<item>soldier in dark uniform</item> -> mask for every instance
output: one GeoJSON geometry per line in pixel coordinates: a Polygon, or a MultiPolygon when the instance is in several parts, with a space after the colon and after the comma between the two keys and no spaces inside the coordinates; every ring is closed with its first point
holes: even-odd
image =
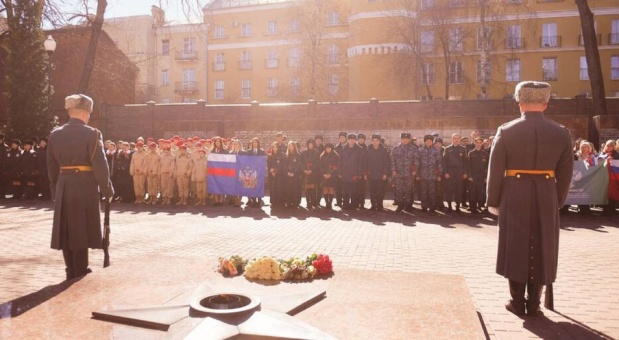
{"type": "Polygon", "coordinates": [[[422,207],[422,212],[429,211],[433,213],[437,205],[437,201],[436,197],[438,184],[442,179],[442,156],[439,150],[433,144],[433,139],[431,135],[426,135],[424,138],[424,146],[419,149],[417,179],[420,183],[420,199],[422,207]]]}
{"type": "Polygon", "coordinates": [[[103,148],[102,135],[100,131],[87,125],[93,105],[92,99],[82,94],[65,97],[65,107],[68,111],[70,119],[66,124],[52,132],[49,138],[48,163],[48,171],[52,188],[52,196],[55,201],[51,248],[62,250],[66,268],[66,278],[70,279],[82,276],[92,272],[88,267],[88,248],[98,249],[102,248],[102,236],[99,205],[101,193],[106,199],[111,200],[114,194],[108,166],[103,148]]]}
{"type": "Polygon", "coordinates": [[[47,147],[48,137],[42,137],[39,142],[39,147],[37,151],[37,168],[38,176],[37,180],[39,190],[41,194],[41,199],[47,201],[51,200],[51,191],[48,172],[47,169],[47,147]]]}
{"type": "Polygon", "coordinates": [[[460,205],[462,202],[463,191],[466,178],[466,149],[460,145],[460,135],[456,133],[452,135],[452,144],[445,148],[445,153],[443,158],[444,184],[445,200],[448,205],[448,211],[452,210],[451,202],[456,201],[456,212],[460,212],[460,205]]]}
{"type": "Polygon", "coordinates": [[[495,136],[490,156],[487,193],[488,210],[492,213],[498,215],[499,239],[496,272],[509,280],[511,299],[506,305],[506,309],[519,316],[526,312],[529,316],[537,316],[540,312],[540,301],[543,285],[552,284],[556,280],[559,245],[559,208],[564,205],[572,178],[573,164],[572,140],[568,129],[546,118],[543,113],[550,98],[551,88],[548,83],[526,81],[518,84],[515,89],[515,98],[520,107],[521,117],[499,127],[495,136]],[[529,298],[525,300],[525,287],[529,298]]]}
{"type": "MultiPolygon", "coordinates": [[[[357,183],[357,189],[356,187],[358,198],[357,196],[358,208],[360,209],[364,209],[366,195],[367,189],[367,180],[364,176],[359,179],[357,183]]],[[[358,134],[357,143],[362,149],[363,151],[362,165],[363,169],[367,169],[366,162],[367,162],[366,158],[366,154],[368,147],[366,143],[366,135],[362,133],[358,134]]]]}
{"type": "MultiPolygon", "coordinates": [[[[470,211],[470,207],[468,203],[469,201],[469,187],[465,179],[463,183],[462,198],[462,206],[468,208],[470,211]]],[[[474,143],[470,143],[468,137],[464,136],[463,138],[462,136],[460,143],[465,149],[465,157],[468,162],[468,153],[474,149],[474,143]]]]}
{"type": "Polygon", "coordinates": [[[386,182],[389,175],[390,163],[390,157],[386,148],[380,143],[381,136],[375,133],[372,137],[372,145],[366,150],[364,178],[368,181],[370,194],[371,210],[380,211],[384,211],[383,204],[385,194],[386,182]]]}
{"type": "Polygon", "coordinates": [[[391,166],[392,174],[395,185],[394,200],[396,205],[398,205],[397,212],[406,211],[412,211],[413,197],[412,197],[414,181],[418,159],[418,148],[410,143],[411,137],[411,133],[401,133],[401,142],[392,149],[391,154],[391,166]]]}
{"type": "MultiPolygon", "coordinates": [[[[339,142],[335,145],[334,150],[340,157],[341,158],[343,147],[346,145],[347,141],[347,137],[348,133],[346,132],[340,132],[338,136],[339,142]]],[[[342,182],[340,177],[339,176],[336,180],[336,192],[335,197],[336,201],[336,205],[341,207],[343,201],[342,182]]]]}
{"type": "Polygon", "coordinates": [[[483,149],[483,138],[477,137],[474,141],[474,149],[468,152],[467,171],[469,186],[469,195],[470,209],[472,214],[478,214],[483,207],[485,202],[486,183],[488,168],[489,153],[483,149]]]}
{"type": "Polygon", "coordinates": [[[4,199],[7,192],[7,182],[8,178],[7,163],[7,152],[9,148],[4,142],[5,136],[3,133],[0,133],[0,199],[4,199]]]}
{"type": "Polygon", "coordinates": [[[356,142],[357,136],[353,133],[349,133],[347,137],[347,142],[342,148],[340,156],[340,177],[342,182],[343,202],[342,209],[347,210],[353,210],[358,208],[359,204],[358,200],[359,196],[358,191],[358,182],[363,176],[363,150],[356,142]]]}
{"type": "Polygon", "coordinates": [[[37,165],[37,152],[33,148],[35,142],[31,140],[27,140],[24,144],[24,150],[23,150],[20,164],[21,168],[22,178],[22,186],[24,189],[24,197],[29,200],[34,199],[38,192],[36,192],[36,186],[38,174],[37,165]]]}
{"type": "Polygon", "coordinates": [[[6,161],[7,174],[10,181],[12,185],[12,199],[20,199],[23,194],[23,183],[21,162],[22,156],[21,141],[18,139],[13,139],[11,142],[11,148],[7,151],[6,155],[7,163],[6,161]]]}
{"type": "MultiPolygon", "coordinates": [[[[444,190],[443,181],[439,181],[435,183],[436,189],[436,195],[435,193],[436,200],[435,205],[438,210],[444,211],[446,207],[444,205],[444,190]]],[[[438,150],[442,161],[442,157],[444,157],[444,153],[445,149],[442,138],[438,137],[434,137],[431,135],[433,139],[433,147],[438,150]]]]}

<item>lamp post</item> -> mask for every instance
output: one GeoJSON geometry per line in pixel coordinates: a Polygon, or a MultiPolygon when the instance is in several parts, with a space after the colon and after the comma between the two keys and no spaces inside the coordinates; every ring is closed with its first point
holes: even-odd
{"type": "Polygon", "coordinates": [[[56,42],[50,34],[44,42],[44,47],[48,55],[48,63],[47,67],[48,73],[47,101],[47,113],[48,119],[51,125],[52,120],[51,113],[51,76],[52,66],[51,68],[52,63],[51,58],[56,48],[56,42]]]}

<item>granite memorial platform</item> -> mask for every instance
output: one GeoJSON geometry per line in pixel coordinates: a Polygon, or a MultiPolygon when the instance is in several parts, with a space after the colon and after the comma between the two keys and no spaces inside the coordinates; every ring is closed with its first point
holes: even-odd
{"type": "Polygon", "coordinates": [[[305,339],[419,339],[434,338],[483,339],[485,336],[468,288],[463,277],[454,275],[358,270],[336,268],[333,277],[306,282],[250,281],[243,277],[225,278],[215,272],[216,260],[167,257],[136,258],[129,262],[115,263],[107,269],[94,268],[94,273],[80,279],[60,284],[3,305],[0,309],[0,337],[10,339],[32,339],[103,338],[126,339],[207,339],[282,338],[305,339]],[[240,313],[231,315],[225,311],[218,311],[220,303],[237,302],[241,299],[247,302],[244,306],[236,305],[231,307],[242,309],[240,313]]]}

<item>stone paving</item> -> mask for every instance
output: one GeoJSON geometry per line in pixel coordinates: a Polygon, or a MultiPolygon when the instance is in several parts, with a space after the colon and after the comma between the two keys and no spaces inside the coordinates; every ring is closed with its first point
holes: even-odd
{"type": "MultiPolygon", "coordinates": [[[[488,339],[606,339],[619,338],[619,280],[619,217],[583,216],[570,213],[563,217],[562,225],[558,280],[555,284],[555,312],[545,310],[545,317],[536,318],[519,318],[506,311],[503,305],[509,297],[506,280],[494,273],[497,238],[497,226],[490,217],[473,217],[468,214],[427,214],[416,210],[413,214],[389,212],[346,212],[321,210],[310,212],[303,209],[270,213],[270,208],[197,207],[155,206],[116,204],[112,208],[112,263],[139,256],[151,256],[155,262],[158,256],[172,256],[203,259],[205,270],[215,270],[218,256],[240,255],[249,258],[265,254],[282,257],[320,252],[330,254],[336,268],[353,268],[384,271],[402,271],[457,274],[464,275],[488,339]]],[[[64,280],[64,268],[61,253],[49,248],[52,213],[52,203],[2,200],[0,206],[0,304],[35,292],[64,280]]],[[[91,269],[102,272],[102,251],[91,251],[91,269]]],[[[402,282],[412,286],[416,282],[402,282]]]]}

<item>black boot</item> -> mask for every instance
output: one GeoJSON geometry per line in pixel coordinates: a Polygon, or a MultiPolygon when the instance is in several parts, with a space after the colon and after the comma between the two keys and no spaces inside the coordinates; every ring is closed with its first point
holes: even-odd
{"type": "Polygon", "coordinates": [[[541,296],[543,288],[543,285],[539,284],[527,283],[528,298],[526,304],[526,309],[527,315],[535,317],[541,315],[542,313],[540,309],[540,304],[541,296]]]}
{"type": "Polygon", "coordinates": [[[332,210],[332,206],[333,196],[331,195],[325,195],[326,209],[328,210],[332,210]]]}
{"type": "Polygon", "coordinates": [[[451,202],[447,202],[447,211],[450,212],[453,210],[452,207],[451,202]]]}
{"type": "Polygon", "coordinates": [[[525,313],[525,300],[524,296],[526,287],[526,283],[521,283],[513,280],[509,280],[509,284],[511,299],[505,306],[506,309],[512,313],[518,316],[523,316],[525,313]]]}

